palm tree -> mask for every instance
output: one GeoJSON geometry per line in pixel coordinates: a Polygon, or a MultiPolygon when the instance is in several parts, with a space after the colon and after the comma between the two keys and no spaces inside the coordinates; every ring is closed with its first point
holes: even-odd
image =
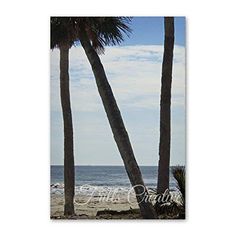
{"type": "Polygon", "coordinates": [[[164,20],[165,32],[164,49],[164,53],[162,67],[161,90],[160,115],[160,132],[159,155],[158,176],[158,180],[157,189],[158,193],[163,193],[167,189],[169,189],[169,176],[170,154],[171,130],[171,95],[172,73],[173,58],[174,40],[174,17],[165,17],[164,20]]]}
{"type": "Polygon", "coordinates": [[[117,145],[130,181],[135,191],[137,200],[139,204],[141,214],[143,218],[156,218],[156,213],[153,206],[149,201],[145,201],[144,199],[149,196],[146,188],[144,184],[141,172],[135,158],[129,138],[128,134],[124,125],[120,111],[118,107],[113,93],[106,76],[103,66],[97,53],[91,43],[91,32],[96,33],[92,36],[96,36],[96,41],[99,45],[101,50],[104,50],[104,45],[110,45],[119,44],[123,39],[122,32],[126,33],[130,32],[128,25],[129,18],[121,17],[99,17],[95,18],[80,19],[79,38],[93,71],[95,78],[99,94],[100,94],[107,117],[114,136],[115,141],[117,145]]]}
{"type": "Polygon", "coordinates": [[[61,105],[63,114],[64,136],[64,196],[65,200],[64,207],[64,215],[70,216],[75,214],[74,207],[74,188],[75,184],[74,169],[74,161],[73,138],[73,129],[71,107],[70,101],[69,78],[69,71],[68,73],[69,65],[69,49],[74,43],[76,39],[76,35],[74,34],[73,25],[70,19],[71,18],[53,17],[51,19],[51,49],[59,48],[60,52],[60,89],[61,105]]]}

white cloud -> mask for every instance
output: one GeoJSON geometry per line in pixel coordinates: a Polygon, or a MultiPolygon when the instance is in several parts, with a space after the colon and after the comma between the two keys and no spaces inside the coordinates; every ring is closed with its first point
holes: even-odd
{"type": "MultiPolygon", "coordinates": [[[[163,46],[157,45],[136,45],[138,46],[107,47],[104,55],[99,56],[103,64],[108,78],[118,103],[122,109],[139,109],[156,109],[159,103],[161,72],[161,67],[163,52],[163,46]]],[[[93,111],[103,109],[101,103],[97,90],[94,77],[89,63],[81,46],[70,49],[70,80],[72,107],[74,111],[93,111]]],[[[180,46],[175,46],[174,57],[172,92],[173,98],[171,103],[175,106],[184,104],[185,78],[185,48],[180,46]]],[[[59,50],[54,50],[51,54],[51,100],[52,110],[60,110],[59,87],[59,50]]]]}

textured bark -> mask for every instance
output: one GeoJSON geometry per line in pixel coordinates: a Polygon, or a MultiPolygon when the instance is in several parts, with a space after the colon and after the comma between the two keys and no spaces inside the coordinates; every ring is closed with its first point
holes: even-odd
{"type": "Polygon", "coordinates": [[[64,133],[64,194],[65,200],[64,211],[64,215],[74,215],[74,186],[75,182],[74,177],[74,163],[73,140],[73,132],[72,117],[70,101],[69,80],[69,74],[68,70],[69,64],[69,45],[61,45],[60,48],[60,89],[61,103],[63,115],[64,133]]]}
{"type": "Polygon", "coordinates": [[[109,84],[102,64],[99,57],[96,52],[93,48],[85,32],[81,32],[80,41],[90,63],[95,77],[99,93],[103,103],[113,134],[116,143],[118,147],[119,151],[124,163],[125,168],[131,183],[136,193],[136,197],[139,204],[140,209],[142,217],[147,219],[151,219],[156,218],[156,213],[151,203],[147,201],[144,201],[145,196],[148,197],[148,192],[144,184],[142,177],[141,172],[135,158],[128,135],[126,130],[118,107],[111,88],[109,84]]]}
{"type": "Polygon", "coordinates": [[[173,56],[174,42],[174,17],[165,17],[164,22],[165,29],[164,52],[162,67],[161,90],[160,113],[160,133],[159,154],[158,177],[158,182],[157,189],[158,193],[163,193],[167,189],[169,189],[169,176],[170,154],[171,130],[171,95],[172,73],[173,56]]]}

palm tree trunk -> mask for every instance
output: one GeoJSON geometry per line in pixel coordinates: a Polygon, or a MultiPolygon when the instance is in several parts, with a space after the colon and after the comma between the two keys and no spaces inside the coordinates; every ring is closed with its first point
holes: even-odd
{"type": "Polygon", "coordinates": [[[161,90],[160,115],[160,133],[159,154],[158,177],[158,184],[157,189],[158,193],[163,193],[167,189],[169,189],[169,178],[170,156],[171,129],[171,95],[172,73],[173,56],[174,42],[174,17],[165,17],[164,22],[165,30],[164,53],[162,67],[161,90]]]}
{"type": "Polygon", "coordinates": [[[64,131],[64,195],[65,199],[64,210],[64,215],[74,215],[74,202],[73,204],[74,198],[74,164],[73,141],[73,132],[72,117],[70,101],[69,80],[69,75],[68,71],[69,67],[69,45],[61,45],[60,48],[60,87],[61,103],[63,115],[64,131]]]}
{"type": "Polygon", "coordinates": [[[118,107],[111,88],[109,84],[102,64],[99,57],[96,52],[93,48],[85,32],[81,30],[80,41],[90,63],[95,77],[99,93],[103,103],[115,140],[124,163],[125,168],[131,183],[135,191],[137,200],[139,204],[140,210],[142,217],[148,219],[152,218],[156,218],[156,213],[153,206],[149,201],[145,201],[145,197],[149,197],[148,192],[144,184],[142,177],[141,172],[135,158],[128,135],[126,130],[118,107]]]}

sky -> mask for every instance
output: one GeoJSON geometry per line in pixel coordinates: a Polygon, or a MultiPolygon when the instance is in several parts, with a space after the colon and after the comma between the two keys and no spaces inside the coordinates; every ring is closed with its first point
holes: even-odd
{"type": "MultiPolygon", "coordinates": [[[[161,69],[163,53],[164,33],[164,21],[163,17],[133,17],[130,26],[132,30],[132,34],[128,37],[124,37],[125,41],[119,46],[105,47],[105,55],[99,55],[105,69],[107,77],[111,86],[128,132],[135,155],[137,161],[139,165],[145,165],[156,166],[159,158],[158,154],[159,144],[160,91],[161,69]]],[[[79,45],[70,49],[70,67],[69,71],[70,77],[70,87],[74,134],[74,143],[75,165],[123,165],[122,161],[115,142],[100,98],[97,89],[94,77],[89,63],[81,46],[79,45]]],[[[173,70],[171,115],[172,119],[171,124],[172,128],[171,139],[171,165],[185,165],[185,17],[175,17],[175,41],[173,70]]],[[[59,87],[59,50],[55,49],[50,52],[51,74],[50,78],[51,86],[51,165],[63,165],[63,131],[62,114],[60,102],[59,87]]]]}

